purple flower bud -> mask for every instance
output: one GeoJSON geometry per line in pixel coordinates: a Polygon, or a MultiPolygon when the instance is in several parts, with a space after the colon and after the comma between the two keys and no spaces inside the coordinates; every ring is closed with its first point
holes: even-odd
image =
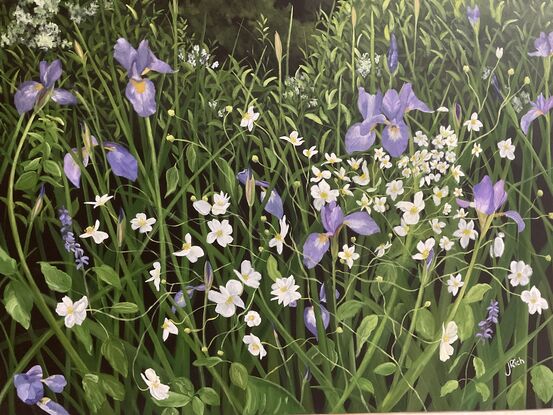
{"type": "Polygon", "coordinates": [[[204,284],[205,290],[210,290],[212,286],[213,282],[213,270],[211,265],[209,261],[206,261],[204,267],[204,284]]]}
{"type": "Polygon", "coordinates": [[[478,22],[479,22],[480,16],[480,11],[478,5],[475,5],[473,9],[469,6],[467,6],[467,18],[472,26],[475,27],[478,22]]]}
{"type": "Polygon", "coordinates": [[[387,54],[387,62],[389,70],[392,74],[397,70],[398,66],[398,48],[395,34],[393,33],[392,32],[391,36],[389,48],[387,54]]]}

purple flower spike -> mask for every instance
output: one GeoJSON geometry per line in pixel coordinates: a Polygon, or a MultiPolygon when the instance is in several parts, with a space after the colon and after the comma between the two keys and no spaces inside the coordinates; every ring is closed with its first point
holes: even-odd
{"type": "Polygon", "coordinates": [[[52,100],[61,105],[73,105],[77,103],[76,97],[68,91],[61,89],[54,89],[55,82],[61,77],[62,71],[61,60],[55,60],[49,65],[46,61],[41,61],[39,65],[40,77],[40,82],[32,81],[23,82],[19,87],[14,97],[14,103],[19,114],[22,114],[31,110],[39,104],[44,104],[43,100],[49,93],[52,100]]]}
{"type": "Polygon", "coordinates": [[[553,31],[546,35],[544,32],[541,32],[539,37],[535,39],[534,43],[535,51],[528,53],[529,56],[548,57],[553,56],[553,31]]]}
{"type": "Polygon", "coordinates": [[[535,101],[531,103],[532,107],[521,119],[521,128],[525,135],[527,134],[531,123],[540,116],[544,115],[548,112],[553,108],[553,97],[550,97],[546,100],[542,94],[540,94],[535,101]]]}
{"type": "Polygon", "coordinates": [[[311,233],[307,238],[303,246],[304,264],[308,269],[314,268],[321,260],[330,247],[330,239],[339,233],[340,229],[344,225],[360,235],[369,235],[380,232],[379,226],[376,223],[366,212],[357,212],[344,216],[342,209],[334,201],[321,208],[321,221],[327,233],[311,233]]]}
{"type": "Polygon", "coordinates": [[[345,137],[346,152],[351,153],[357,151],[366,151],[374,144],[376,135],[374,128],[385,121],[385,117],[381,113],[381,109],[383,96],[379,90],[374,96],[367,93],[364,88],[359,87],[358,108],[363,118],[363,122],[353,124],[348,130],[345,137]]]}
{"type": "Polygon", "coordinates": [[[394,33],[392,33],[389,48],[387,54],[387,62],[389,70],[392,74],[397,70],[398,64],[398,48],[396,38],[394,33]]]}
{"type": "MultiPolygon", "coordinates": [[[[470,202],[462,199],[457,199],[457,204],[461,207],[465,208],[474,207],[478,213],[486,216],[490,215],[499,214],[499,211],[505,203],[507,199],[507,193],[504,191],[505,183],[502,179],[493,184],[489,176],[487,174],[481,181],[473,187],[473,195],[474,201],[470,202]]],[[[518,232],[522,232],[525,227],[524,221],[518,212],[514,211],[507,211],[502,214],[514,220],[517,224],[518,232]]]]}
{"type": "Polygon", "coordinates": [[[480,12],[479,8],[476,4],[473,9],[469,6],[467,6],[467,13],[466,11],[467,18],[472,26],[475,27],[478,22],[479,22],[480,16],[480,12]]]}
{"type": "Polygon", "coordinates": [[[113,142],[104,142],[103,147],[106,151],[106,157],[114,174],[117,176],[126,178],[132,181],[136,181],[138,174],[138,170],[137,161],[127,149],[121,145],[113,142]]]}
{"type": "MultiPolygon", "coordinates": [[[[318,335],[316,323],[316,319],[314,310],[314,306],[307,306],[304,311],[304,321],[305,325],[309,332],[313,334],[318,341],[318,335]]],[[[321,317],[324,329],[327,330],[330,320],[330,314],[326,308],[321,304],[320,307],[321,317]]]]}
{"type": "Polygon", "coordinates": [[[476,333],[476,337],[482,340],[490,340],[493,335],[493,331],[492,326],[498,324],[499,310],[499,306],[497,300],[492,300],[487,308],[488,314],[486,319],[480,321],[478,325],[479,329],[478,333],[476,333]]]}
{"type": "Polygon", "coordinates": [[[154,84],[148,79],[142,78],[150,71],[162,73],[174,72],[170,65],[165,62],[158,59],[150,49],[147,40],[142,40],[139,45],[138,49],[133,48],[131,44],[124,38],[119,38],[114,47],[114,58],[126,69],[129,80],[126,89],[126,96],[133,106],[136,113],[142,117],[147,117],[155,113],[157,106],[155,98],[156,92],[154,84]]]}

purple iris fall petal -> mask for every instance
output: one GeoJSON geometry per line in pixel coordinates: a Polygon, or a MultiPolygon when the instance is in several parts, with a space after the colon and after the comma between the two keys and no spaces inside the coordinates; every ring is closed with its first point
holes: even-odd
{"type": "Polygon", "coordinates": [[[126,148],[119,144],[111,142],[105,142],[103,146],[106,151],[106,158],[114,174],[120,177],[124,177],[132,181],[136,181],[138,174],[138,168],[137,161],[135,158],[126,148]]]}
{"type": "Polygon", "coordinates": [[[393,157],[398,157],[406,151],[409,140],[409,128],[401,118],[399,121],[391,121],[390,124],[385,127],[382,133],[382,144],[384,149],[393,157]]]}
{"type": "Polygon", "coordinates": [[[131,102],[136,113],[142,117],[148,117],[156,112],[156,102],[155,98],[156,92],[153,82],[147,79],[136,80],[131,78],[128,83],[125,91],[127,99],[131,102]]]}
{"type": "Polygon", "coordinates": [[[473,189],[475,207],[477,211],[483,213],[487,215],[494,213],[494,189],[490,178],[487,174],[481,181],[481,182],[475,185],[473,189]]]}
{"type": "Polygon", "coordinates": [[[543,32],[541,32],[539,37],[535,39],[534,43],[535,51],[528,53],[529,56],[548,57],[553,55],[553,32],[551,32],[547,35],[543,32]]]}
{"type": "Polygon", "coordinates": [[[334,235],[339,227],[343,224],[344,219],[344,215],[342,209],[334,201],[325,206],[321,210],[321,220],[324,227],[328,234],[334,235]]]}
{"type": "MultiPolygon", "coordinates": [[[[284,215],[282,199],[276,190],[272,190],[268,201],[264,208],[265,211],[278,218],[278,219],[282,219],[283,215],[284,215]]],[[[260,198],[262,203],[264,200],[267,193],[263,191],[260,198]]]]}
{"type": "Polygon", "coordinates": [[[29,111],[33,109],[38,99],[39,95],[44,89],[43,84],[33,81],[28,81],[21,83],[14,97],[14,103],[19,114],[22,114],[29,111]]]}
{"type": "Polygon", "coordinates": [[[43,383],[51,390],[55,393],[61,393],[67,384],[65,377],[62,375],[53,375],[43,380],[43,383]]]}
{"type": "Polygon", "coordinates": [[[518,212],[510,210],[511,211],[508,211],[504,212],[505,216],[515,221],[517,225],[517,229],[519,233],[523,231],[525,228],[525,224],[521,216],[518,212]]]}
{"type": "Polygon", "coordinates": [[[38,402],[37,401],[37,406],[47,413],[51,415],[69,415],[68,411],[62,406],[56,402],[55,402],[48,398],[43,398],[43,399],[38,402]]]}
{"type": "Polygon", "coordinates": [[[394,33],[392,33],[389,48],[387,54],[387,64],[390,71],[390,73],[394,73],[396,70],[398,66],[398,49],[396,37],[394,33]]]}
{"type": "Polygon", "coordinates": [[[411,83],[405,83],[402,87],[399,93],[399,97],[400,101],[405,103],[405,107],[404,111],[408,112],[412,110],[416,110],[427,113],[433,112],[433,110],[429,108],[427,104],[426,104],[417,97],[413,91],[411,83]]]}
{"type": "Polygon", "coordinates": [[[353,124],[348,130],[345,137],[345,142],[346,150],[349,154],[355,151],[366,151],[374,144],[375,138],[375,133],[374,129],[376,125],[385,121],[385,117],[381,113],[381,109],[383,96],[379,90],[375,95],[367,94],[364,88],[360,87],[358,99],[357,103],[359,111],[363,118],[363,122],[353,124]]]}
{"type": "Polygon", "coordinates": [[[42,369],[39,365],[35,365],[28,372],[14,375],[14,385],[16,389],[18,397],[26,404],[33,405],[37,403],[44,395],[44,390],[42,382],[42,378],[43,374],[42,369]]]}
{"type": "Polygon", "coordinates": [[[64,89],[54,89],[51,97],[53,101],[61,105],[75,105],[77,104],[77,100],[75,96],[70,92],[64,89]]]}
{"type": "MultiPolygon", "coordinates": [[[[78,188],[80,187],[80,182],[81,172],[80,167],[71,154],[67,153],[64,157],[64,172],[66,176],[73,185],[78,188]]],[[[82,162],[84,167],[88,166],[89,157],[87,151],[83,149],[82,153],[83,157],[82,162]]],[[[76,154],[77,149],[73,147],[72,152],[76,154]]]]}
{"type": "Polygon", "coordinates": [[[533,107],[521,118],[521,128],[524,133],[527,134],[529,129],[530,124],[537,118],[541,116],[550,111],[553,107],[553,97],[550,97],[546,100],[542,94],[540,94],[535,101],[531,103],[533,107]]]}
{"type": "Polygon", "coordinates": [[[328,250],[330,246],[330,235],[323,233],[311,233],[307,238],[303,246],[304,264],[308,269],[312,269],[320,262],[324,255],[328,250]]]}
{"type": "Polygon", "coordinates": [[[474,27],[478,22],[480,18],[480,11],[478,6],[477,5],[472,8],[469,6],[467,6],[467,13],[466,11],[467,18],[472,26],[474,27]]]}
{"type": "Polygon", "coordinates": [[[354,213],[347,215],[344,219],[343,223],[349,228],[359,234],[367,236],[380,232],[380,229],[378,225],[370,216],[367,212],[354,212],[354,213]]]}
{"type": "MultiPolygon", "coordinates": [[[[316,323],[316,319],[314,310],[314,306],[307,306],[304,311],[304,322],[307,329],[311,333],[318,339],[318,335],[316,323]]],[[[320,305],[320,310],[322,323],[325,330],[327,329],[330,321],[330,314],[326,308],[322,305],[320,305]]]]}
{"type": "Polygon", "coordinates": [[[345,138],[345,147],[348,154],[352,153],[356,151],[365,151],[369,149],[374,143],[376,138],[376,134],[374,130],[364,122],[360,123],[356,123],[351,126],[346,133],[345,138]]]}

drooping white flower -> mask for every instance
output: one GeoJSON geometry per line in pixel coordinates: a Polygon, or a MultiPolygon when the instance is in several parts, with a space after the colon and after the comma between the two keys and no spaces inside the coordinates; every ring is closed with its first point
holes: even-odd
{"type": "Polygon", "coordinates": [[[144,213],[137,213],[135,218],[131,219],[130,223],[133,230],[139,230],[139,233],[146,233],[152,231],[152,225],[156,223],[156,218],[147,218],[144,213]]]}
{"type": "Polygon", "coordinates": [[[97,195],[95,197],[95,201],[93,202],[84,202],[84,204],[94,205],[93,206],[94,209],[98,207],[103,206],[111,199],[114,197],[107,194],[105,194],[101,196],[97,195]]]}
{"type": "Polygon", "coordinates": [[[272,284],[271,289],[272,289],[271,293],[274,297],[270,300],[277,300],[278,304],[282,304],[286,307],[292,303],[294,303],[301,298],[301,294],[297,292],[299,286],[295,284],[295,279],[292,275],[287,278],[277,278],[274,284],[272,284]]]}
{"type": "Polygon", "coordinates": [[[236,270],[233,270],[236,276],[247,286],[254,288],[258,288],[260,284],[261,274],[254,269],[251,264],[250,260],[242,260],[241,267],[240,271],[236,270]]]}
{"type": "Polygon", "coordinates": [[[327,180],[331,178],[331,172],[327,170],[322,171],[318,168],[316,166],[312,166],[311,171],[312,169],[313,177],[310,178],[310,182],[318,183],[322,180],[327,180]]]}
{"type": "Polygon", "coordinates": [[[243,341],[248,347],[248,351],[254,356],[258,356],[261,360],[267,353],[259,338],[251,333],[250,335],[243,336],[243,341]]]}
{"type": "Polygon", "coordinates": [[[153,265],[153,269],[148,272],[151,276],[150,278],[145,281],[148,282],[153,282],[156,289],[158,292],[160,289],[161,276],[160,278],[161,270],[161,266],[160,262],[154,262],[153,265]]]}
{"type": "Polygon", "coordinates": [[[162,336],[163,341],[165,342],[169,336],[169,334],[172,334],[177,335],[178,333],[178,329],[172,320],[165,318],[163,323],[162,326],[163,331],[162,336]]]}
{"type": "Polygon", "coordinates": [[[404,193],[403,182],[402,180],[394,180],[386,184],[386,194],[390,196],[391,200],[394,201],[396,200],[398,196],[404,193]]]}
{"type": "Polygon", "coordinates": [[[440,248],[444,250],[444,251],[448,251],[452,249],[454,244],[454,242],[450,240],[447,236],[442,236],[440,239],[439,244],[440,248]]]}
{"type": "Polygon", "coordinates": [[[259,118],[260,114],[255,112],[253,106],[250,106],[247,111],[247,112],[244,113],[241,121],[240,126],[243,127],[247,128],[250,132],[253,130],[254,122],[259,118]]]}
{"type": "Polygon", "coordinates": [[[501,47],[497,47],[496,50],[496,56],[499,61],[502,58],[503,54],[503,48],[501,47]]]}
{"type": "Polygon", "coordinates": [[[376,212],[383,213],[387,210],[386,203],[386,197],[375,197],[373,200],[373,208],[376,212]]]}
{"type": "Polygon", "coordinates": [[[67,328],[71,328],[75,325],[81,326],[86,317],[86,310],[88,306],[88,299],[85,295],[79,300],[74,303],[68,296],[64,296],[61,302],[57,304],[56,313],[60,316],[65,317],[64,323],[67,328]]]}
{"type": "Polygon", "coordinates": [[[193,205],[194,209],[204,216],[208,215],[210,212],[212,207],[210,203],[204,200],[198,200],[193,203],[193,205]]]}
{"type": "Polygon", "coordinates": [[[218,291],[212,289],[208,291],[208,299],[216,303],[215,311],[219,314],[227,318],[233,316],[236,311],[236,307],[245,308],[244,303],[240,297],[243,291],[243,286],[241,282],[233,279],[230,279],[225,286],[220,286],[218,291]]]}
{"type": "Polygon", "coordinates": [[[361,186],[365,186],[369,184],[370,180],[370,178],[367,163],[366,161],[363,161],[361,168],[362,173],[359,175],[353,177],[353,182],[361,186]]]}
{"type": "Polygon", "coordinates": [[[440,221],[438,218],[434,218],[429,222],[434,233],[439,234],[443,233],[442,232],[442,229],[446,226],[445,222],[440,221]]]}
{"type": "Polygon", "coordinates": [[[166,400],[169,396],[169,392],[170,388],[168,385],[162,384],[159,377],[153,369],[149,368],[143,373],[141,373],[141,377],[146,384],[152,397],[157,400],[166,400]]]}
{"type": "Polygon", "coordinates": [[[339,180],[347,182],[351,182],[351,180],[347,175],[347,173],[344,167],[340,167],[339,169],[334,172],[335,175],[339,180]]]}
{"type": "Polygon", "coordinates": [[[510,269],[511,273],[508,275],[508,279],[509,279],[512,286],[515,287],[519,285],[524,286],[528,284],[533,271],[530,265],[526,264],[522,261],[512,261],[510,264],[510,269]]]}
{"type": "Polygon", "coordinates": [[[86,228],[84,233],[80,235],[80,238],[87,238],[92,237],[95,243],[98,244],[102,243],[103,241],[109,237],[109,236],[106,232],[100,231],[98,230],[100,225],[100,224],[99,220],[96,220],[94,226],[89,226],[86,228]]]}
{"type": "Polygon", "coordinates": [[[425,207],[425,203],[423,199],[423,191],[418,191],[420,192],[415,193],[413,202],[402,201],[397,203],[396,207],[403,211],[403,219],[407,225],[414,225],[418,223],[420,219],[420,213],[425,207]]]}
{"type": "Polygon", "coordinates": [[[309,159],[311,159],[314,155],[318,154],[318,151],[317,151],[315,146],[313,146],[308,149],[304,149],[302,153],[303,155],[309,159]]]}
{"type": "Polygon", "coordinates": [[[361,167],[363,160],[362,158],[357,159],[353,158],[351,158],[347,161],[351,168],[355,171],[359,169],[361,167]]]}
{"type": "Polygon", "coordinates": [[[259,326],[261,323],[261,318],[258,312],[251,310],[249,311],[248,311],[244,318],[244,320],[248,327],[252,327],[259,326]]]}
{"type": "Polygon", "coordinates": [[[476,112],[472,113],[471,118],[463,123],[464,126],[468,128],[467,129],[470,133],[470,131],[474,131],[478,132],[483,125],[479,120],[478,118],[478,114],[476,112]]]}
{"type": "Polygon", "coordinates": [[[442,362],[446,361],[453,355],[454,351],[453,347],[451,346],[458,338],[457,334],[458,330],[457,324],[453,320],[447,324],[447,328],[443,323],[442,326],[442,335],[439,348],[439,357],[442,362]]]}
{"type": "Polygon", "coordinates": [[[216,216],[225,214],[227,210],[230,205],[229,201],[230,199],[228,195],[221,191],[220,193],[215,193],[213,196],[213,204],[211,207],[211,213],[216,216]]]}
{"type": "Polygon", "coordinates": [[[193,263],[197,262],[198,258],[204,256],[204,252],[202,248],[198,246],[192,246],[192,239],[190,233],[185,234],[185,241],[182,246],[180,251],[173,252],[173,255],[180,257],[187,257],[190,262],[193,263]]]}
{"type": "Polygon", "coordinates": [[[274,235],[274,236],[269,242],[269,247],[276,247],[278,253],[282,255],[284,240],[288,233],[289,227],[286,221],[286,214],[279,221],[280,227],[280,231],[274,235]]]}
{"type": "Polygon", "coordinates": [[[506,158],[509,160],[514,160],[515,158],[515,147],[512,143],[512,139],[510,137],[509,139],[500,141],[498,144],[499,153],[501,158],[506,158]]]}
{"type": "Polygon", "coordinates": [[[470,240],[475,240],[478,235],[477,231],[474,230],[474,223],[471,219],[468,222],[463,219],[459,219],[458,228],[453,234],[453,236],[460,238],[460,244],[462,248],[466,248],[470,240]]]}
{"type": "Polygon", "coordinates": [[[342,159],[338,158],[335,153],[330,153],[332,154],[325,153],[325,155],[324,156],[326,161],[322,163],[323,165],[330,164],[336,164],[342,162],[342,159]]]}
{"type": "Polygon", "coordinates": [[[302,137],[299,137],[299,133],[295,130],[291,132],[289,136],[281,136],[280,139],[288,142],[295,146],[300,146],[304,141],[302,137]]]}
{"type": "Polygon", "coordinates": [[[542,309],[548,309],[548,304],[546,299],[542,298],[540,291],[534,285],[530,290],[526,290],[521,293],[521,297],[522,301],[528,304],[530,314],[534,314],[536,312],[541,315],[542,309]]]}
{"type": "Polygon", "coordinates": [[[455,276],[451,275],[448,281],[447,282],[447,288],[448,292],[452,294],[454,296],[456,296],[459,290],[464,284],[462,280],[461,274],[460,273],[455,276]]]}
{"type": "Polygon", "coordinates": [[[417,247],[418,253],[412,256],[413,259],[418,260],[422,260],[422,261],[426,260],[429,256],[435,244],[435,240],[434,238],[430,238],[425,241],[419,241],[417,245],[417,247]]]}
{"type": "Polygon", "coordinates": [[[344,261],[350,269],[352,268],[353,264],[353,262],[359,258],[360,256],[359,254],[355,252],[355,246],[353,246],[349,247],[346,243],[345,245],[343,245],[342,251],[338,253],[338,257],[344,261]]]}
{"type": "Polygon", "coordinates": [[[453,165],[450,167],[450,171],[452,176],[457,183],[461,182],[460,181],[461,177],[465,176],[464,172],[461,170],[461,166],[459,165],[453,165]]]}
{"type": "Polygon", "coordinates": [[[389,240],[386,242],[381,244],[377,246],[375,250],[376,254],[376,257],[379,258],[385,255],[386,253],[392,245],[389,240]]]}
{"type": "Polygon", "coordinates": [[[495,238],[493,243],[490,247],[490,255],[491,257],[500,258],[503,254],[505,246],[503,239],[504,235],[501,231],[495,238]]]}
{"type": "Polygon", "coordinates": [[[218,219],[214,219],[206,223],[211,231],[207,236],[207,243],[212,244],[216,241],[220,246],[224,248],[233,241],[232,233],[233,231],[232,227],[226,219],[222,221],[216,220],[218,219]]]}
{"type": "Polygon", "coordinates": [[[401,237],[403,237],[407,235],[409,231],[409,225],[406,224],[404,219],[402,218],[401,218],[399,226],[395,226],[393,229],[396,234],[401,237]]]}
{"type": "Polygon", "coordinates": [[[311,195],[314,200],[313,204],[314,204],[315,209],[319,211],[324,205],[331,202],[336,201],[339,195],[339,190],[331,189],[328,183],[324,179],[320,183],[311,187],[311,195]]]}

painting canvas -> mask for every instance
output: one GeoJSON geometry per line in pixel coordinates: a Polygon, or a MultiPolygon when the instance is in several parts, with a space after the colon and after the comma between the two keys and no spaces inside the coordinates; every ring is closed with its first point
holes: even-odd
{"type": "Polygon", "coordinates": [[[539,0],[127,0],[9,0],[0,4],[0,414],[290,414],[509,410],[550,412],[553,403],[552,306],[553,203],[552,110],[553,3],[539,0]]]}

